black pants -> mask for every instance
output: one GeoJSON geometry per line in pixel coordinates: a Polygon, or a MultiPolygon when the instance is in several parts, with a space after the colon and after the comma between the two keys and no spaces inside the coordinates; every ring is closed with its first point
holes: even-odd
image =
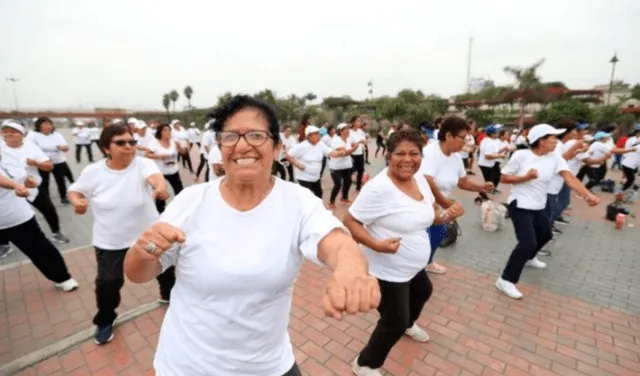
{"type": "Polygon", "coordinates": [[[470,168],[469,158],[467,157],[468,158],[463,158],[463,163],[465,170],[469,170],[470,168]]]}
{"type": "MultiPolygon", "coordinates": [[[[126,253],[128,249],[114,250],[106,250],[95,247],[97,266],[97,274],[95,284],[96,301],[98,310],[93,319],[93,323],[98,326],[104,326],[113,323],[117,316],[115,310],[119,306],[121,299],[120,291],[124,283],[124,275],[123,264],[126,253]]],[[[170,267],[163,273],[158,276],[157,279],[160,285],[160,295],[162,299],[170,300],[170,291],[175,283],[175,272],[174,267],[170,267]]]]}
{"type": "Polygon", "coordinates": [[[302,374],[297,364],[295,362],[294,364],[290,370],[286,372],[283,376],[302,376],[302,374]]]}
{"type": "Polygon", "coordinates": [[[323,192],[320,180],[313,182],[298,180],[299,184],[304,187],[307,188],[313,192],[318,198],[322,199],[323,197],[323,192]]]}
{"type": "MultiPolygon", "coordinates": [[[[183,190],[183,186],[182,182],[180,178],[179,171],[174,174],[170,175],[164,175],[164,178],[168,181],[171,186],[173,190],[174,196],[179,194],[183,190]]],[[[166,200],[155,200],[156,206],[159,213],[163,213],[166,207],[166,200]]]]}
{"type": "Polygon", "coordinates": [[[178,155],[178,159],[179,163],[181,159],[182,163],[182,166],[186,168],[188,167],[188,168],[191,173],[195,172],[193,171],[192,162],[190,157],[190,153],[188,151],[185,153],[179,153],[178,155]]]}
{"type": "Polygon", "coordinates": [[[0,229],[0,244],[7,244],[11,242],[25,254],[33,263],[40,272],[48,279],[56,283],[60,283],[69,280],[71,277],[69,273],[65,262],[62,256],[58,250],[44,234],[38,224],[34,216],[28,221],[16,226],[6,229],[0,229]]]}
{"type": "Polygon", "coordinates": [[[370,164],[369,159],[369,152],[368,145],[365,144],[364,149],[364,156],[365,162],[366,164],[370,164]]]}
{"type": "Polygon", "coordinates": [[[97,148],[105,158],[107,157],[106,153],[101,148],[99,144],[99,140],[92,140],[92,144],[95,144],[97,148]]]}
{"type": "Polygon", "coordinates": [[[69,180],[70,184],[74,182],[74,178],[70,169],[66,162],[62,162],[53,165],[53,169],[51,172],[47,172],[40,170],[39,171],[42,181],[39,187],[40,192],[50,195],[49,186],[50,179],[50,175],[54,176],[60,197],[61,201],[66,199],[67,191],[66,180],[69,180]]]}
{"type": "Polygon", "coordinates": [[[384,156],[386,152],[386,147],[384,143],[385,142],[377,142],[376,150],[375,153],[375,157],[377,157],[380,150],[382,150],[382,156],[384,156]]]}
{"type": "Polygon", "coordinates": [[[276,176],[277,176],[283,180],[287,180],[287,173],[285,167],[280,162],[276,161],[274,161],[272,165],[272,174],[276,176]]]}
{"type": "Polygon", "coordinates": [[[334,185],[331,192],[330,197],[330,204],[335,204],[335,201],[339,192],[342,191],[342,199],[347,200],[348,198],[349,190],[352,183],[351,174],[352,176],[352,169],[343,169],[341,170],[331,170],[331,175],[334,185]]]}
{"type": "Polygon", "coordinates": [[[60,232],[60,224],[58,215],[56,210],[50,198],[47,194],[40,190],[39,189],[39,193],[31,204],[43,215],[49,226],[53,234],[60,232]]]}
{"type": "Polygon", "coordinates": [[[362,187],[362,181],[364,173],[365,167],[365,162],[364,155],[352,155],[353,163],[353,170],[356,174],[356,191],[360,191],[362,187]]]}
{"type": "Polygon", "coordinates": [[[200,154],[200,161],[196,171],[196,178],[199,178],[200,174],[202,171],[202,169],[206,167],[205,172],[205,182],[209,182],[209,166],[207,161],[203,154],[200,154]]]}
{"type": "Polygon", "coordinates": [[[288,176],[288,180],[292,182],[295,182],[294,173],[294,169],[293,167],[289,162],[286,166],[286,168],[288,176]]]}
{"type": "Polygon", "coordinates": [[[93,156],[91,146],[91,144],[87,144],[83,145],[76,144],[75,147],[76,147],[75,154],[77,163],[81,163],[81,149],[84,147],[86,149],[89,161],[89,162],[93,162],[93,156]]]}
{"type": "Polygon", "coordinates": [[[585,176],[587,176],[590,168],[589,166],[585,164],[586,165],[582,165],[578,172],[578,173],[576,176],[577,179],[581,182],[583,181],[585,176]]]}
{"type": "Polygon", "coordinates": [[[587,173],[589,180],[585,186],[587,189],[591,189],[599,184],[603,180],[605,176],[607,171],[606,164],[603,163],[603,165],[596,167],[588,167],[587,173]]]}
{"type": "Polygon", "coordinates": [[[534,258],[540,249],[541,249],[552,239],[552,232],[548,215],[546,210],[532,210],[522,209],[517,207],[517,200],[513,200],[508,206],[509,215],[513,223],[517,242],[516,246],[513,250],[509,258],[506,266],[502,274],[502,279],[514,283],[518,283],[523,269],[527,261],[534,258]]]}
{"type": "Polygon", "coordinates": [[[328,158],[327,157],[323,157],[321,167],[320,180],[322,180],[327,163],[328,158]]]}
{"type": "Polygon", "coordinates": [[[421,270],[409,282],[398,283],[378,280],[381,293],[381,301],[378,309],[380,317],[372,334],[367,344],[358,357],[358,365],[375,369],[380,368],[384,363],[391,349],[400,339],[408,328],[412,327],[420,315],[422,309],[432,294],[433,288],[429,278],[425,270],[421,270]]]}
{"type": "Polygon", "coordinates": [[[494,184],[494,188],[497,188],[500,181],[501,173],[500,167],[500,163],[495,163],[493,167],[480,166],[481,171],[485,182],[490,182],[494,184]]]}
{"type": "Polygon", "coordinates": [[[622,166],[622,170],[624,175],[626,179],[626,181],[622,188],[623,191],[633,187],[634,183],[635,183],[636,175],[638,171],[638,168],[634,169],[624,166],[622,166]]]}

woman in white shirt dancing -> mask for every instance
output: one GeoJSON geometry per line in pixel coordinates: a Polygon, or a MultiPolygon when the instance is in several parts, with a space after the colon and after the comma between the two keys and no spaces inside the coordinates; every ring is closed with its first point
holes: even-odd
{"type": "MultiPolygon", "coordinates": [[[[154,160],[163,176],[171,185],[175,196],[183,190],[183,184],[180,177],[179,171],[178,156],[180,151],[176,141],[172,137],[172,130],[170,124],[160,124],[157,128],[155,132],[156,141],[149,145],[146,157],[154,160]]],[[[166,206],[166,199],[156,199],[156,205],[158,212],[162,213],[166,206]]]]}
{"type": "MultiPolygon", "coordinates": [[[[94,219],[92,240],[97,260],[96,294],[97,312],[92,321],[97,327],[95,334],[95,343],[100,344],[108,343],[113,337],[113,323],[117,316],[115,311],[120,302],[120,291],[124,283],[123,262],[126,252],[143,230],[157,220],[159,215],[155,207],[153,199],[166,199],[168,195],[164,179],[156,165],[149,159],[136,156],[136,142],[129,127],[120,124],[107,127],[102,133],[99,142],[100,147],[106,152],[107,158],[85,168],[76,181],[69,189],[69,199],[77,214],[84,215],[89,207],[94,219]]],[[[168,303],[175,278],[172,268],[157,278],[160,283],[161,302],[168,303]]]]}
{"type": "Polygon", "coordinates": [[[304,259],[326,264],[335,271],[325,290],[324,307],[327,314],[339,319],[343,313],[365,312],[377,306],[380,294],[376,281],[368,275],[366,261],[356,244],[340,223],[308,189],[271,176],[272,163],[279,150],[279,128],[275,111],[267,104],[247,96],[236,96],[218,108],[215,125],[226,176],[215,181],[188,187],[171,202],[157,223],[146,230],[127,254],[124,268],[129,279],[140,284],[148,281],[175,264],[177,277],[172,300],[163,322],[154,363],[157,376],[198,376],[221,375],[248,376],[300,376],[287,330],[292,300],[293,285],[304,259]]]}
{"type": "Polygon", "coordinates": [[[345,224],[356,241],[360,243],[369,263],[370,273],[378,278],[381,294],[381,301],[379,306],[380,318],[367,344],[353,363],[353,372],[359,376],[378,376],[389,352],[398,341],[405,334],[420,342],[429,341],[429,335],[415,323],[432,292],[432,285],[425,270],[430,254],[430,241],[425,229],[434,224],[441,224],[454,220],[456,216],[435,206],[435,201],[427,182],[423,177],[417,174],[422,161],[422,140],[419,130],[410,129],[395,131],[388,141],[388,167],[366,184],[350,208],[345,220],[345,224]]]}
{"type": "Polygon", "coordinates": [[[65,153],[69,151],[69,145],[61,134],[55,131],[52,120],[46,117],[41,117],[36,120],[33,132],[29,132],[26,139],[36,144],[53,162],[53,169],[50,173],[39,169],[39,173],[42,178],[42,182],[39,188],[44,192],[49,195],[49,187],[50,175],[53,175],[62,204],[68,205],[66,180],[73,184],[74,177],[66,161],[66,157],[65,153]]]}
{"type": "Polygon", "coordinates": [[[330,209],[335,209],[335,201],[340,191],[342,195],[340,203],[350,204],[348,197],[352,182],[353,160],[350,156],[361,144],[352,144],[349,139],[349,131],[348,124],[343,123],[337,126],[337,135],[333,138],[331,146],[332,150],[341,152],[343,156],[339,157],[330,157],[328,164],[334,185],[330,194],[329,205],[330,209]]]}
{"type": "Polygon", "coordinates": [[[556,136],[563,133],[564,129],[557,129],[547,124],[539,124],[530,129],[527,137],[530,148],[515,151],[507,164],[502,170],[501,182],[513,185],[508,201],[508,211],[514,226],[517,244],[510,256],[501,276],[496,282],[496,288],[511,298],[518,299],[522,298],[522,294],[516,287],[525,266],[537,268],[545,268],[546,264],[537,258],[537,253],[552,239],[552,231],[549,218],[545,210],[549,186],[554,176],[559,174],[568,186],[577,193],[591,206],[597,205],[599,201],[571,172],[565,159],[555,153],[557,141],[556,136]]]}

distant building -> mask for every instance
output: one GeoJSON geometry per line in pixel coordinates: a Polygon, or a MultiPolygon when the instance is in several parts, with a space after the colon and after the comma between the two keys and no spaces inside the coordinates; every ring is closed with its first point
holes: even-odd
{"type": "MultiPolygon", "coordinates": [[[[624,105],[629,98],[631,94],[631,90],[630,85],[625,83],[621,81],[614,81],[611,93],[611,97],[608,104],[615,105],[624,105]]],[[[604,102],[606,105],[609,92],[610,84],[604,84],[593,87],[597,90],[601,90],[604,94],[604,102]]]]}
{"type": "Polygon", "coordinates": [[[471,78],[469,84],[470,88],[470,92],[471,94],[475,94],[480,92],[485,89],[495,87],[495,84],[493,80],[491,80],[480,78],[471,78]]]}

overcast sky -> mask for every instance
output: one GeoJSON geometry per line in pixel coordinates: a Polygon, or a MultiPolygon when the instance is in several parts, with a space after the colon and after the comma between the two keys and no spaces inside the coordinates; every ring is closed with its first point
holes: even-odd
{"type": "MultiPolygon", "coordinates": [[[[528,65],[543,57],[547,60],[539,72],[545,81],[562,81],[573,90],[608,83],[611,68],[608,61],[616,50],[620,59],[615,77],[635,84],[640,81],[640,0],[492,0],[488,1],[468,0],[330,0],[312,1],[290,0],[246,0],[242,1],[206,0],[1,0],[0,108],[14,108],[11,85],[3,79],[12,76],[21,80],[16,86],[20,108],[91,108],[104,105],[132,109],[161,109],[162,94],[174,88],[181,93],[186,84],[194,87],[194,106],[211,106],[224,91],[252,93],[271,87],[278,95],[314,93],[320,97],[346,95],[363,99],[367,94],[367,81],[374,80],[374,95],[393,94],[406,87],[446,96],[464,92],[466,84],[468,38],[474,37],[471,71],[473,77],[491,78],[498,84],[513,83],[501,70],[506,65],[528,65]]],[[[186,104],[181,97],[178,107],[186,104]]]]}

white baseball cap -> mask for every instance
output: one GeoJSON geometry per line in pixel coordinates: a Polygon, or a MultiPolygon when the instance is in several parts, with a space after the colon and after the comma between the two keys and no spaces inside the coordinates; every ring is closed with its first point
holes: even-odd
{"type": "Polygon", "coordinates": [[[82,121],[78,121],[74,124],[76,124],[76,126],[82,127],[80,126],[85,126],[85,123],[82,121]]]}
{"type": "Polygon", "coordinates": [[[311,134],[316,133],[320,133],[320,129],[317,127],[313,125],[308,125],[305,129],[305,136],[309,136],[311,134]]]}
{"type": "Polygon", "coordinates": [[[594,141],[594,137],[591,135],[587,134],[583,136],[583,140],[586,142],[589,142],[594,141]]]}
{"type": "Polygon", "coordinates": [[[143,129],[147,127],[147,126],[146,122],[142,120],[138,120],[135,124],[135,128],[138,129],[143,129]]]}
{"type": "Polygon", "coordinates": [[[127,122],[127,124],[136,124],[138,120],[136,118],[132,117],[130,117],[127,122]]]}
{"type": "Polygon", "coordinates": [[[346,123],[341,123],[335,128],[339,131],[344,129],[348,127],[349,125],[346,123]]]}
{"type": "Polygon", "coordinates": [[[19,132],[23,135],[26,134],[26,131],[24,127],[20,124],[16,122],[12,121],[5,121],[7,122],[3,122],[1,126],[0,124],[0,128],[10,128],[15,130],[19,132]]]}
{"type": "Polygon", "coordinates": [[[175,119],[171,121],[171,125],[179,124],[181,123],[180,120],[176,119],[175,119]]]}
{"type": "Polygon", "coordinates": [[[195,127],[196,125],[196,123],[195,122],[191,122],[190,125],[190,126],[195,127]]]}
{"type": "Polygon", "coordinates": [[[530,129],[527,138],[529,144],[532,144],[541,138],[550,135],[558,135],[563,133],[567,130],[563,129],[558,129],[548,124],[538,124],[530,129]]]}

